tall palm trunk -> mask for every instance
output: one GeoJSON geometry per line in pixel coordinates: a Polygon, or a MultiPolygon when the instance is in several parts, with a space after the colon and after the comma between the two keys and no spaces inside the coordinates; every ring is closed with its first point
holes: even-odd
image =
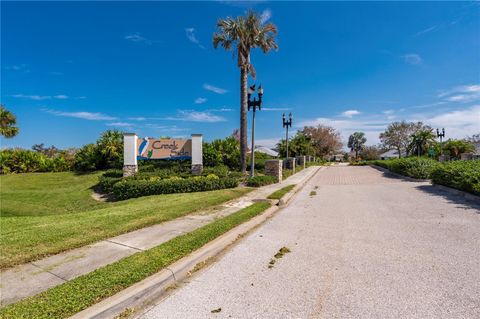
{"type": "Polygon", "coordinates": [[[244,64],[240,66],[241,72],[241,77],[240,82],[241,86],[240,91],[240,98],[241,102],[240,109],[240,167],[242,172],[246,174],[247,164],[247,151],[248,147],[247,134],[247,121],[248,103],[248,99],[247,95],[248,91],[247,85],[248,75],[248,66],[244,64]]]}

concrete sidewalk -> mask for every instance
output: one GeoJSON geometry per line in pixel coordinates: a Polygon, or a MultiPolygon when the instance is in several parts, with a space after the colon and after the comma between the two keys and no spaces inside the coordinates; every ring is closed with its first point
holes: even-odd
{"type": "Polygon", "coordinates": [[[292,184],[302,184],[320,169],[319,167],[310,167],[292,176],[280,183],[261,187],[240,198],[225,203],[213,211],[198,212],[170,221],[124,234],[76,249],[71,250],[36,261],[5,270],[0,273],[0,305],[4,306],[41,292],[104,266],[141,251],[152,248],[182,234],[190,232],[211,222],[216,219],[229,215],[251,205],[255,200],[264,199],[269,195],[279,189],[292,184]]]}

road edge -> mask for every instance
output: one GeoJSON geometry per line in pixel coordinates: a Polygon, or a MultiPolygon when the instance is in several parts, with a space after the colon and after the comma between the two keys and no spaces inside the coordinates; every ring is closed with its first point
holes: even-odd
{"type": "Polygon", "coordinates": [[[323,167],[320,167],[311,173],[302,183],[297,185],[281,199],[278,203],[265,210],[263,213],[236,227],[205,245],[189,255],[184,257],[161,271],[131,286],[112,296],[107,298],[92,306],[81,311],[70,317],[71,319],[90,318],[100,319],[103,318],[113,318],[119,315],[128,308],[133,309],[142,307],[149,303],[153,300],[161,297],[167,290],[178,282],[182,281],[188,277],[191,270],[198,264],[206,261],[219,255],[234,244],[238,242],[243,236],[269,219],[278,211],[284,208],[294,197],[323,167]]]}

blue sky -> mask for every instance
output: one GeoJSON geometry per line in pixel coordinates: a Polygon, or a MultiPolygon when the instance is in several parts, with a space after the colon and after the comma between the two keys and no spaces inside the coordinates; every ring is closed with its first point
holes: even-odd
{"type": "Polygon", "coordinates": [[[265,55],[258,50],[253,52],[252,61],[257,71],[257,82],[264,86],[264,110],[257,114],[257,144],[271,146],[285,135],[280,121],[283,112],[293,112],[295,129],[308,125],[327,124],[340,130],[345,141],[353,131],[365,131],[370,144],[377,144],[379,133],[391,122],[397,120],[421,120],[435,127],[445,127],[448,137],[463,137],[480,132],[480,2],[265,2],[245,3],[219,2],[51,2],[45,3],[1,2],[1,102],[17,115],[21,132],[15,139],[1,139],[2,147],[18,146],[28,148],[37,142],[64,148],[94,142],[101,131],[116,128],[150,137],[165,136],[183,137],[202,132],[207,140],[228,136],[239,124],[239,71],[232,53],[213,49],[211,39],[218,18],[244,14],[249,7],[277,25],[279,50],[265,55]]]}

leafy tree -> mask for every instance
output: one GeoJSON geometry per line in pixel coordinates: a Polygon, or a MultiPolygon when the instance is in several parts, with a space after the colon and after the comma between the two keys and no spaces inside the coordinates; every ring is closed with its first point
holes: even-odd
{"type": "Polygon", "coordinates": [[[341,150],[342,146],[341,137],[339,132],[335,128],[328,126],[323,125],[319,125],[315,127],[311,126],[307,126],[303,128],[302,133],[309,138],[313,147],[315,156],[323,156],[330,155],[337,152],[341,150]]]}
{"type": "Polygon", "coordinates": [[[475,146],[470,142],[466,140],[459,140],[449,139],[444,145],[443,149],[445,150],[443,151],[449,152],[451,157],[456,158],[460,158],[460,154],[465,153],[472,152],[475,150],[475,146]]]}
{"type": "Polygon", "coordinates": [[[37,151],[35,152],[41,153],[45,155],[50,158],[55,156],[61,151],[53,145],[47,148],[45,147],[43,143],[39,144],[35,144],[32,146],[32,150],[37,151]]]}
{"type": "MultiPolygon", "coordinates": [[[[299,131],[292,139],[289,139],[288,148],[289,146],[289,156],[293,157],[297,156],[306,155],[315,155],[315,149],[310,138],[306,136],[303,132],[299,131]]],[[[284,138],[277,145],[277,150],[281,156],[286,156],[286,143],[284,138]]]]}
{"type": "Polygon", "coordinates": [[[411,141],[408,148],[410,154],[416,154],[417,156],[421,156],[427,153],[428,149],[436,144],[435,140],[436,136],[433,132],[432,128],[428,126],[424,126],[424,127],[420,129],[411,136],[411,141]]]}
{"type": "Polygon", "coordinates": [[[211,142],[210,143],[206,142],[203,143],[203,158],[205,166],[212,166],[225,165],[232,169],[238,169],[240,166],[239,158],[240,150],[240,144],[235,138],[231,136],[224,139],[218,139],[211,142]]]}
{"type": "Polygon", "coordinates": [[[235,47],[237,58],[237,65],[240,69],[240,89],[241,93],[240,106],[240,168],[242,172],[246,172],[247,164],[247,153],[248,149],[247,140],[247,107],[248,103],[247,90],[248,73],[255,79],[256,74],[250,59],[251,49],[261,48],[264,53],[268,53],[272,49],[277,49],[278,47],[275,41],[275,37],[277,33],[277,28],[273,23],[262,24],[260,16],[256,12],[249,11],[246,16],[240,16],[235,19],[228,17],[225,19],[220,19],[217,23],[217,31],[213,36],[213,45],[216,49],[220,44],[225,50],[230,51],[235,47]]]}
{"type": "Polygon", "coordinates": [[[15,136],[19,133],[19,129],[16,125],[16,116],[8,110],[7,110],[3,104],[0,104],[0,134],[5,137],[7,138],[11,138],[15,136]]]}
{"type": "Polygon", "coordinates": [[[349,136],[348,144],[347,146],[352,150],[350,151],[355,151],[355,160],[356,158],[357,160],[359,151],[363,148],[367,140],[364,133],[362,132],[355,132],[349,136]]]}
{"type": "Polygon", "coordinates": [[[360,151],[360,157],[364,160],[375,160],[379,158],[379,156],[383,151],[380,147],[374,146],[364,146],[360,151]]]}
{"type": "Polygon", "coordinates": [[[100,166],[99,164],[98,149],[96,144],[91,143],[86,145],[79,149],[75,156],[74,169],[77,171],[91,171],[96,170],[100,166]]]}
{"type": "Polygon", "coordinates": [[[412,135],[424,127],[423,122],[410,122],[402,121],[400,122],[394,122],[390,124],[387,128],[385,132],[381,133],[379,137],[384,146],[388,148],[393,148],[397,150],[400,158],[403,151],[409,154],[409,147],[411,143],[412,139],[412,135]]]}

